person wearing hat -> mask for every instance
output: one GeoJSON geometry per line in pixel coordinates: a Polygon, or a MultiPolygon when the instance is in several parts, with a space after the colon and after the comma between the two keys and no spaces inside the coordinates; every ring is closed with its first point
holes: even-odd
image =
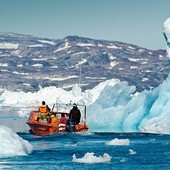
{"type": "Polygon", "coordinates": [[[76,124],[79,124],[80,123],[81,113],[76,104],[75,102],[73,105],[73,107],[70,111],[69,118],[70,119],[74,121],[75,121],[76,124]]]}
{"type": "Polygon", "coordinates": [[[39,110],[40,114],[40,119],[42,120],[46,120],[47,118],[47,116],[51,109],[47,106],[49,105],[46,105],[45,101],[42,101],[42,105],[40,106],[38,110],[39,110]]]}

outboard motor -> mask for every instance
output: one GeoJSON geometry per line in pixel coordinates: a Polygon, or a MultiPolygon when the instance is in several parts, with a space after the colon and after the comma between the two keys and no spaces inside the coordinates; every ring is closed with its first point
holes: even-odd
{"type": "Polygon", "coordinates": [[[68,119],[66,125],[66,131],[69,132],[75,132],[75,121],[70,119],[68,119]]]}

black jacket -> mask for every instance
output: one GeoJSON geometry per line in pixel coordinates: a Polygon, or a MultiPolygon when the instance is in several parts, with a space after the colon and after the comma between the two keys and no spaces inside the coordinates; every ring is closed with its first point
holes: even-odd
{"type": "Polygon", "coordinates": [[[81,115],[80,111],[77,107],[73,107],[70,112],[69,117],[69,119],[71,119],[75,121],[77,123],[81,122],[80,121],[81,115]]]}

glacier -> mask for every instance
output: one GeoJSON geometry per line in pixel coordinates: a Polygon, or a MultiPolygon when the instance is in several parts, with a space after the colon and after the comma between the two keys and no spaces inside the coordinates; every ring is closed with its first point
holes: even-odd
{"type": "MultiPolygon", "coordinates": [[[[92,89],[82,92],[81,88],[77,84],[69,91],[59,88],[52,86],[53,87],[40,88],[40,90],[34,93],[30,92],[13,92],[6,90],[1,94],[0,99],[0,107],[12,108],[17,107],[18,109],[17,116],[24,117],[28,117],[31,108],[33,109],[37,109],[42,100],[45,100],[48,105],[52,107],[54,103],[60,102],[61,103],[78,103],[78,105],[85,104],[87,107],[87,123],[89,127],[89,132],[142,132],[149,133],[170,134],[170,90],[169,86],[170,82],[170,73],[166,80],[160,85],[154,89],[146,90],[140,93],[136,93],[136,86],[131,86],[126,82],[120,82],[119,80],[115,79],[108,80],[99,84],[92,89]]],[[[167,56],[170,60],[170,17],[164,22],[163,33],[167,42],[167,56]]],[[[65,111],[70,111],[65,108],[61,108],[65,111]]],[[[1,115],[6,114],[6,113],[1,112],[1,115]]]]}

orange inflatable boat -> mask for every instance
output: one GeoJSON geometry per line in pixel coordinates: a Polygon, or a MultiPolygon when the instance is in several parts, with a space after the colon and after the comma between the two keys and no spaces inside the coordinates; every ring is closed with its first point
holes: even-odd
{"type": "MultiPolygon", "coordinates": [[[[85,110],[84,108],[85,112],[81,123],[77,124],[72,120],[68,119],[66,123],[60,123],[61,115],[64,114],[67,118],[69,114],[70,113],[64,112],[60,112],[56,111],[56,112],[53,111],[49,114],[50,118],[49,120],[41,120],[39,117],[40,114],[39,111],[33,111],[31,112],[29,117],[26,123],[28,124],[30,128],[30,132],[36,135],[48,135],[57,133],[68,132],[83,132],[88,130],[88,126],[86,124],[86,107],[84,104],[85,110]]],[[[81,106],[83,106],[82,104],[81,106]]]]}

